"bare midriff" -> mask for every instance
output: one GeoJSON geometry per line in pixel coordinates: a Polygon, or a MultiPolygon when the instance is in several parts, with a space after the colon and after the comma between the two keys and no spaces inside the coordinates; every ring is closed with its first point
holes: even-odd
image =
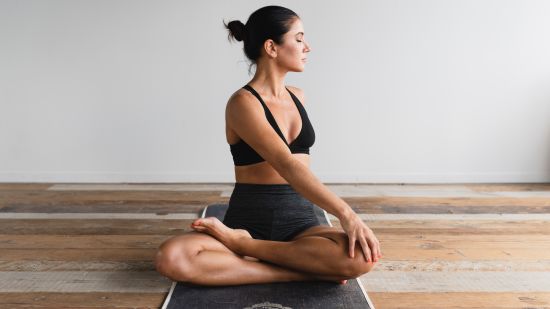
{"type": "MultiPolygon", "coordinates": [[[[288,184],[288,182],[266,161],[261,162],[244,166],[234,166],[235,174],[236,183],[268,184],[288,184]]],[[[309,167],[310,159],[308,154],[297,153],[292,155],[305,165],[309,167]]]]}

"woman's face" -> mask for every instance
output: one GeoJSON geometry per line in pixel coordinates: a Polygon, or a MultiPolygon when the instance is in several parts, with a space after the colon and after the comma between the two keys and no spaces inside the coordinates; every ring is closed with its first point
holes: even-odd
{"type": "Polygon", "coordinates": [[[292,23],[289,31],[284,36],[282,45],[277,45],[277,55],[276,60],[281,66],[286,67],[289,71],[300,72],[304,70],[307,54],[311,50],[305,39],[303,26],[300,19],[296,18],[292,23]]]}

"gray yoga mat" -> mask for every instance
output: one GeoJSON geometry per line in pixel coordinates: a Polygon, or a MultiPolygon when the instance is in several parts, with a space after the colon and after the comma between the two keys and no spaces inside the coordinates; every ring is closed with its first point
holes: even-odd
{"type": "MultiPolygon", "coordinates": [[[[344,286],[334,282],[320,281],[284,282],[261,284],[251,284],[236,286],[202,286],[180,282],[173,282],[171,289],[162,307],[163,309],[184,308],[234,309],[283,309],[314,308],[375,309],[359,279],[351,279],[344,286]]],[[[201,218],[214,216],[223,221],[228,204],[213,204],[204,208],[201,218]]],[[[332,226],[325,210],[315,205],[315,212],[322,224],[332,226]]]]}

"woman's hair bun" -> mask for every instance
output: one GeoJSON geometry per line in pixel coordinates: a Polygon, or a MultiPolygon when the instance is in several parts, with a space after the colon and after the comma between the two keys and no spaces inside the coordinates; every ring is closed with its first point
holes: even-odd
{"type": "Polygon", "coordinates": [[[229,30],[230,34],[229,35],[234,37],[237,41],[243,41],[246,37],[247,34],[246,27],[242,22],[238,20],[233,20],[235,21],[231,21],[227,24],[224,23],[225,27],[229,30]]]}

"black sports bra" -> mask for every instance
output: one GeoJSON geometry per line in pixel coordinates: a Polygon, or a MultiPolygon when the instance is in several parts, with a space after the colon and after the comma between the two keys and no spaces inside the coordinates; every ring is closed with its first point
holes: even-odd
{"type": "MultiPolygon", "coordinates": [[[[274,117],[269,110],[267,106],[260,96],[252,87],[247,84],[241,88],[243,88],[249,91],[258,98],[264,109],[265,114],[268,121],[285,143],[290,149],[292,153],[304,153],[309,154],[309,148],[314,144],[315,138],[315,133],[307,115],[306,111],[298,99],[289,89],[285,87],[290,94],[300,114],[302,122],[302,127],[300,132],[296,139],[292,143],[288,144],[274,117]]],[[[234,165],[239,166],[248,165],[265,161],[260,155],[241,138],[236,144],[230,144],[230,150],[233,157],[234,165]]]]}

